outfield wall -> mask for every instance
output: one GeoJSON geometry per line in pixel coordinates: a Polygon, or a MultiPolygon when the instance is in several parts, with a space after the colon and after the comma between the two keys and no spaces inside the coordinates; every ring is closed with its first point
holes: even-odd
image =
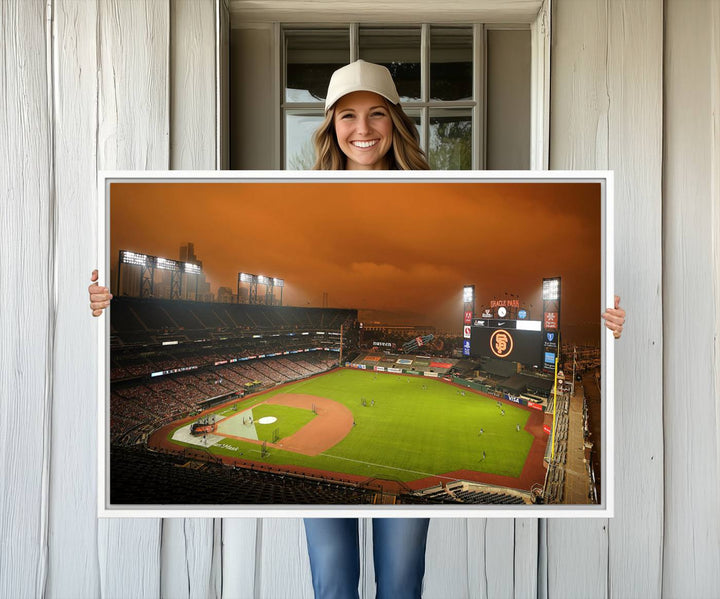
{"type": "Polygon", "coordinates": [[[416,370],[393,367],[375,366],[368,369],[368,365],[354,362],[345,362],[345,367],[354,369],[367,370],[378,372],[385,372],[393,374],[402,374],[414,376],[424,376],[430,378],[440,378],[441,374],[434,371],[420,371],[416,370]]]}

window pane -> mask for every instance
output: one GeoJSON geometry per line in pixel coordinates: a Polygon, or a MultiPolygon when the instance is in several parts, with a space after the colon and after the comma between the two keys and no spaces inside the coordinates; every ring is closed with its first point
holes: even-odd
{"type": "Polygon", "coordinates": [[[303,112],[286,113],[285,124],[285,170],[311,170],[315,160],[314,147],[312,141],[312,135],[322,122],[324,117],[323,113],[303,112]]]}
{"type": "Polygon", "coordinates": [[[404,111],[410,118],[414,123],[419,136],[421,149],[422,148],[426,147],[425,142],[423,138],[423,130],[421,124],[421,114],[420,109],[411,109],[404,108],[404,111]]]}
{"type": "Polygon", "coordinates": [[[390,71],[392,75],[402,102],[421,100],[421,54],[420,49],[421,31],[419,27],[411,28],[381,29],[359,28],[359,57],[364,60],[386,66],[390,71]]]}
{"type": "Polygon", "coordinates": [[[473,72],[472,68],[473,52],[473,37],[471,28],[440,28],[432,27],[430,38],[430,100],[472,100],[473,94],[473,72]]]}
{"type": "Polygon", "coordinates": [[[462,170],[471,169],[472,159],[472,136],[471,112],[466,109],[455,110],[451,109],[435,109],[430,111],[430,118],[429,122],[430,138],[428,155],[430,167],[436,170],[447,170],[451,169],[462,170]]]}
{"type": "Polygon", "coordinates": [[[331,75],[336,69],[350,62],[349,29],[306,31],[286,31],[285,39],[286,49],[286,88],[284,96],[286,102],[305,102],[324,101],[331,75]]]}

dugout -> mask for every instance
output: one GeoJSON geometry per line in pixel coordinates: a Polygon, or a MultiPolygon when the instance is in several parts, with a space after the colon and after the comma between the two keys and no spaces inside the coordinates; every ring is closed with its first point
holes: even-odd
{"type": "Polygon", "coordinates": [[[234,391],[230,391],[213,397],[202,400],[197,402],[197,406],[200,410],[204,410],[213,407],[218,404],[219,404],[241,395],[234,391]]]}

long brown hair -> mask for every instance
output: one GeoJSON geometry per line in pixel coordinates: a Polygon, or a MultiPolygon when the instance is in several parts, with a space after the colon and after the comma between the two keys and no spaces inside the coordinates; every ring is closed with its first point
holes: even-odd
{"type": "MultiPolygon", "coordinates": [[[[398,104],[396,105],[385,101],[393,125],[392,140],[392,146],[387,155],[389,159],[389,170],[430,170],[424,153],[419,144],[419,136],[414,123],[398,104]]],[[[335,105],[326,113],[325,118],[313,135],[313,143],[315,148],[316,160],[312,170],[346,170],[346,157],[341,150],[337,141],[334,125],[335,105]]]]}

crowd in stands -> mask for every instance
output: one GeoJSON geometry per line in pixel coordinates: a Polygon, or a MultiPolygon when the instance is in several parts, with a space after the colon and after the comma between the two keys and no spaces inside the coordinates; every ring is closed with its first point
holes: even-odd
{"type": "Polygon", "coordinates": [[[337,352],[318,351],[279,357],[258,359],[222,365],[201,371],[185,372],[148,380],[142,379],[111,386],[110,411],[110,432],[112,441],[132,443],[141,438],[139,434],[127,435],[142,425],[148,425],[148,430],[172,418],[178,418],[197,409],[199,403],[207,399],[233,393],[241,394],[246,384],[257,381],[262,383],[258,390],[327,371],[337,364],[337,352]]]}
{"type": "Polygon", "coordinates": [[[244,338],[225,341],[211,341],[201,345],[196,343],[173,346],[173,350],[154,348],[146,348],[139,357],[136,349],[112,348],[110,380],[116,381],[139,377],[148,376],[153,373],[174,370],[192,370],[212,366],[220,362],[229,362],[230,360],[318,347],[339,347],[339,337],[309,335],[296,337],[272,337],[265,339],[244,338]]]}

